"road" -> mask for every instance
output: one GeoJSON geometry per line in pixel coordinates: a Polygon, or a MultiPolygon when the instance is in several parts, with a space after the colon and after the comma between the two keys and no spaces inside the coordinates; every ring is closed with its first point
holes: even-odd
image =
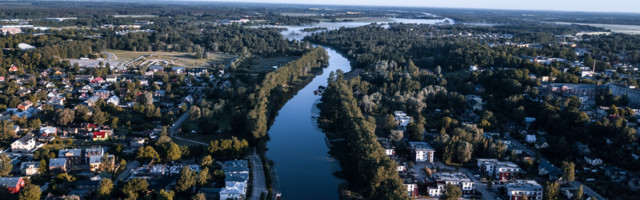
{"type": "Polygon", "coordinates": [[[170,128],[170,137],[174,137],[178,131],[178,130],[181,126],[184,121],[186,120],[189,115],[189,110],[187,110],[170,128]]]}
{"type": "Polygon", "coordinates": [[[269,193],[266,187],[266,181],[263,167],[262,162],[259,156],[254,152],[254,154],[248,157],[250,162],[252,163],[253,185],[251,196],[251,200],[260,200],[260,197],[261,193],[265,193],[265,195],[269,193]]]}
{"type": "Polygon", "coordinates": [[[576,188],[579,188],[582,184],[584,193],[588,194],[589,196],[593,196],[597,198],[599,200],[605,200],[607,199],[603,197],[594,191],[590,188],[579,181],[574,181],[571,185],[576,188]]]}
{"type": "Polygon", "coordinates": [[[140,163],[137,161],[132,161],[134,162],[127,163],[125,170],[120,174],[114,182],[117,184],[118,180],[124,181],[129,177],[133,170],[134,170],[139,167],[140,163]]]}

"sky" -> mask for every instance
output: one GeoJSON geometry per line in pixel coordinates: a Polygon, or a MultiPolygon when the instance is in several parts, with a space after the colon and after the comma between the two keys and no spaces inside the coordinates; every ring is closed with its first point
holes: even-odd
{"type": "Polygon", "coordinates": [[[503,9],[532,10],[549,10],[572,11],[607,12],[627,12],[640,13],[640,0],[195,0],[199,1],[244,2],[284,3],[301,4],[336,5],[370,5],[379,6],[428,7],[459,8],[503,9]]]}

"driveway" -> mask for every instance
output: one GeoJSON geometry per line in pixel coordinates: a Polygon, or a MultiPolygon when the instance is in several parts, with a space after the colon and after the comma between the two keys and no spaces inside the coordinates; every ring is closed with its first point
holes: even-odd
{"type": "Polygon", "coordinates": [[[117,184],[118,180],[123,181],[124,181],[130,176],[133,171],[134,170],[140,166],[140,163],[137,161],[132,161],[134,162],[127,163],[125,170],[120,174],[114,182],[117,184]]]}
{"type": "Polygon", "coordinates": [[[266,187],[266,183],[263,166],[260,157],[256,154],[254,152],[254,154],[248,157],[250,162],[252,163],[253,169],[252,167],[253,180],[252,182],[253,186],[251,195],[251,199],[254,200],[260,200],[260,197],[261,193],[265,193],[265,195],[268,194],[267,188],[266,187]]]}

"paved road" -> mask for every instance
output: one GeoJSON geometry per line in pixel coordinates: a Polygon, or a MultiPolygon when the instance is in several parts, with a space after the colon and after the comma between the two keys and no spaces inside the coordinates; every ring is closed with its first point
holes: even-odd
{"type": "Polygon", "coordinates": [[[174,137],[178,131],[178,130],[181,126],[184,121],[186,120],[189,115],[189,110],[187,110],[170,128],[169,133],[170,131],[170,137],[174,137]]]}
{"type": "Polygon", "coordinates": [[[129,177],[133,170],[139,167],[140,163],[137,161],[132,161],[134,162],[127,163],[125,170],[120,174],[114,182],[117,182],[115,183],[116,185],[118,180],[124,181],[129,177]]]}
{"type": "Polygon", "coordinates": [[[579,181],[574,181],[572,184],[575,188],[579,188],[580,184],[581,185],[583,186],[583,191],[590,196],[594,196],[599,200],[605,200],[607,199],[603,197],[597,193],[587,186],[583,184],[579,181]]]}
{"type": "Polygon", "coordinates": [[[251,197],[252,200],[260,200],[260,194],[263,193],[268,194],[268,191],[266,187],[266,180],[265,178],[263,166],[260,157],[256,154],[254,152],[254,154],[248,157],[250,162],[251,162],[253,167],[252,171],[253,177],[253,185],[251,197]]]}

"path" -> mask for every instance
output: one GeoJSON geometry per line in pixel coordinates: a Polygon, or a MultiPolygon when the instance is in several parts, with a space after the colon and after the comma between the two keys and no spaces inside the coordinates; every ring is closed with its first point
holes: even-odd
{"type": "Polygon", "coordinates": [[[253,185],[251,196],[251,200],[260,200],[261,193],[265,193],[265,195],[269,193],[266,187],[266,181],[263,167],[262,162],[259,156],[254,152],[254,154],[248,157],[249,161],[252,163],[253,185]]]}

